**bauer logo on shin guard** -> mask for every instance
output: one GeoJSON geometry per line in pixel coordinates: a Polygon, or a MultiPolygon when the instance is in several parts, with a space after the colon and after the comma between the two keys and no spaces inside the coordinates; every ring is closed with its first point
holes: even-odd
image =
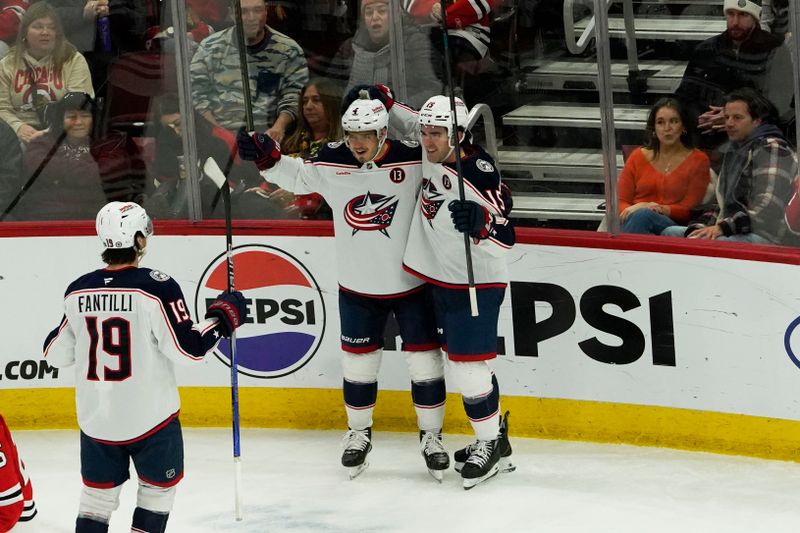
{"type": "MultiPolygon", "coordinates": [[[[307,268],[291,255],[277,248],[263,245],[247,245],[234,248],[235,288],[243,293],[247,302],[250,317],[237,331],[237,366],[240,373],[257,378],[275,378],[290,374],[300,369],[314,356],[322,340],[326,323],[325,307],[319,286],[307,268]]],[[[195,315],[201,317],[219,292],[227,289],[227,262],[224,252],[208,265],[199,283],[195,299],[195,315]]],[[[229,342],[222,341],[214,352],[221,361],[230,366],[229,342]]]]}

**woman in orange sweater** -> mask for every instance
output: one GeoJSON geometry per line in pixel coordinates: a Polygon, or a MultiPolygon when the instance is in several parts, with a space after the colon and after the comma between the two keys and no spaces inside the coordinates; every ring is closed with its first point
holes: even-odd
{"type": "Polygon", "coordinates": [[[709,181],[709,159],[702,151],[695,149],[686,126],[687,118],[679,102],[672,98],[663,98],[654,105],[649,115],[646,128],[647,138],[645,146],[634,151],[627,160],[618,182],[619,212],[622,232],[659,235],[665,228],[677,224],[684,225],[689,221],[689,210],[699,204],[704,197],[709,181]]]}

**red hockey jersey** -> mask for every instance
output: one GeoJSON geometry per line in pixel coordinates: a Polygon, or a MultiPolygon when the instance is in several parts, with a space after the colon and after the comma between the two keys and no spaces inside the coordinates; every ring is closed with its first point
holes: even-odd
{"type": "Polygon", "coordinates": [[[19,522],[31,520],[37,512],[33,498],[32,487],[13,441],[9,430],[1,414],[0,417],[0,533],[9,531],[19,522]]]}

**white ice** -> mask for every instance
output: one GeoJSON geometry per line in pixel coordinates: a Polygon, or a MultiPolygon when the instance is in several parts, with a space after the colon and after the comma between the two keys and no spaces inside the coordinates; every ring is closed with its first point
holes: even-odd
{"type": "MultiPolygon", "coordinates": [[[[185,429],[186,475],[179,488],[167,532],[339,532],[350,531],[413,532],[681,532],[797,532],[800,528],[800,464],[665,449],[513,438],[515,473],[501,474],[469,491],[462,490],[460,477],[451,469],[446,472],[443,484],[437,484],[425,471],[416,434],[375,432],[369,469],[352,482],[339,464],[341,431],[242,430],[244,521],[233,521],[233,472],[230,429],[185,429]]],[[[39,512],[33,523],[13,530],[55,533],[73,531],[80,488],[78,437],[75,431],[16,431],[14,435],[32,478],[39,512]]],[[[125,485],[120,506],[112,518],[110,532],[128,532],[135,501],[135,472],[125,485]]],[[[445,435],[445,443],[451,451],[469,442],[466,435],[445,435]]]]}

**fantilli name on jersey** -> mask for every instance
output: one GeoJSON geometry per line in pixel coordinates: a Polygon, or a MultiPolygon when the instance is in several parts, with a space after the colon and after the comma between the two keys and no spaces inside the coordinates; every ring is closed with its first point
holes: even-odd
{"type": "Polygon", "coordinates": [[[363,164],[359,163],[343,143],[328,143],[315,158],[305,162],[283,156],[271,170],[261,172],[265,179],[297,194],[320,193],[332,208],[333,213],[339,285],[346,290],[372,296],[390,296],[404,293],[421,285],[421,281],[402,270],[402,260],[417,196],[422,181],[421,150],[417,144],[389,140],[387,153],[379,160],[363,164]]]}
{"type": "Polygon", "coordinates": [[[64,316],[59,326],[48,335],[43,349],[47,363],[57,367],[75,365],[76,398],[78,422],[82,431],[96,440],[118,443],[134,441],[145,436],[177,415],[180,405],[172,362],[196,362],[216,346],[220,338],[216,319],[193,324],[181,290],[177,283],[164,273],[143,268],[127,268],[120,270],[99,270],[80,277],[69,286],[64,296],[64,316]]]}

